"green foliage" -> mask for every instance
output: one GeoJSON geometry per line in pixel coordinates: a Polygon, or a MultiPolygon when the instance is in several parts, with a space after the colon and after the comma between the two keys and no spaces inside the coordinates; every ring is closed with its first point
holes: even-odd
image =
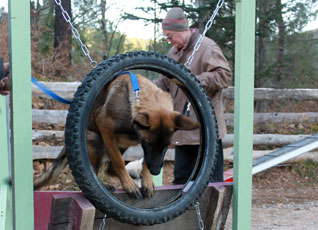
{"type": "MultiPolygon", "coordinates": [[[[280,83],[281,88],[318,88],[318,70],[317,66],[318,54],[318,29],[313,31],[295,33],[286,36],[286,42],[284,54],[283,64],[279,67],[283,75],[283,77],[280,83]]],[[[277,64],[275,59],[271,58],[276,55],[277,45],[274,39],[273,41],[268,42],[266,68],[273,71],[277,64]]],[[[272,78],[268,78],[269,82],[265,83],[265,86],[273,86],[275,83],[272,78]]],[[[272,76],[272,74],[268,74],[267,76],[272,76]]]]}

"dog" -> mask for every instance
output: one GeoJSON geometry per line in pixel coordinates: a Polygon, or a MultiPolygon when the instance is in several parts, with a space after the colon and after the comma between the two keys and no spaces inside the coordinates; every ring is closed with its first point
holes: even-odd
{"type": "MultiPolygon", "coordinates": [[[[118,177],[124,190],[130,195],[137,198],[143,195],[147,197],[152,197],[154,193],[154,186],[152,176],[159,174],[164,162],[164,156],[173,135],[178,130],[191,130],[198,129],[201,125],[196,121],[194,121],[178,112],[173,110],[173,103],[170,94],[160,89],[150,80],[140,75],[136,75],[140,88],[139,99],[137,101],[133,92],[129,73],[116,77],[110,84],[104,87],[97,97],[89,116],[87,131],[87,147],[91,163],[97,174],[102,162],[107,164],[105,172],[107,179],[114,175],[118,177]],[[144,159],[142,163],[141,178],[141,191],[125,169],[125,164],[122,155],[128,147],[137,145],[141,144],[144,154],[144,159]]],[[[40,176],[35,178],[34,183],[34,188],[37,189],[52,182],[61,172],[67,163],[66,152],[64,148],[48,170],[40,176]]],[[[106,189],[113,191],[114,187],[110,179],[105,182],[106,189]]]]}

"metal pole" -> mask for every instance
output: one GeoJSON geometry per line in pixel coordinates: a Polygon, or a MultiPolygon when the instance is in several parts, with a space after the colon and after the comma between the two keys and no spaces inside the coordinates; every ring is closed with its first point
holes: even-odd
{"type": "Polygon", "coordinates": [[[232,229],[247,230],[251,229],[251,212],[252,190],[252,161],[253,139],[253,114],[254,92],[254,66],[255,34],[255,0],[236,0],[236,26],[235,59],[235,91],[234,114],[235,118],[234,123],[234,173],[233,196],[233,224],[232,229]]]}
{"type": "Polygon", "coordinates": [[[31,73],[31,57],[30,24],[30,2],[26,0],[9,0],[9,35],[11,86],[11,90],[10,97],[11,101],[10,105],[11,109],[11,146],[12,154],[11,159],[12,163],[11,167],[12,177],[12,196],[13,218],[13,229],[18,230],[29,230],[34,229],[33,198],[33,175],[32,152],[32,117],[31,94],[31,83],[30,79],[31,73]]]}

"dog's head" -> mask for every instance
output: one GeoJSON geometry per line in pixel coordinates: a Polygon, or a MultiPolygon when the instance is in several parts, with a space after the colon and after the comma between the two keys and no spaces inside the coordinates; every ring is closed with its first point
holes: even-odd
{"type": "Polygon", "coordinates": [[[199,128],[200,124],[183,115],[178,112],[174,111],[168,112],[167,111],[161,112],[162,111],[154,113],[138,113],[134,119],[133,123],[142,146],[144,153],[144,158],[148,168],[153,175],[158,175],[163,165],[165,153],[170,143],[172,137],[175,131],[180,130],[193,130],[199,128]]]}

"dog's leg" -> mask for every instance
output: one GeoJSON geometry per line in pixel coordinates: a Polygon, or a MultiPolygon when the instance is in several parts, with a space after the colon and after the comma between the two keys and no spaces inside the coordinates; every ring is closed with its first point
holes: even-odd
{"type": "Polygon", "coordinates": [[[141,197],[141,194],[138,187],[131,177],[130,177],[125,168],[125,163],[117,146],[115,139],[112,134],[112,131],[110,130],[103,129],[102,136],[105,146],[107,146],[107,151],[111,160],[114,170],[119,179],[124,190],[132,196],[138,198],[136,197],[141,197]]]}
{"type": "MultiPolygon", "coordinates": [[[[87,130],[87,146],[90,159],[92,165],[94,169],[97,176],[103,160],[103,158],[105,158],[107,153],[104,147],[101,137],[96,133],[92,131],[87,130]]],[[[110,175],[106,173],[105,177],[104,186],[111,192],[115,190],[115,188],[112,183],[110,175]]],[[[108,163],[107,161],[106,166],[105,172],[107,172],[110,163],[108,159],[108,163]]]]}
{"type": "Polygon", "coordinates": [[[152,197],[154,193],[154,187],[153,178],[146,164],[145,160],[143,160],[142,167],[141,175],[142,179],[142,188],[141,190],[143,195],[147,197],[152,197]]]}

